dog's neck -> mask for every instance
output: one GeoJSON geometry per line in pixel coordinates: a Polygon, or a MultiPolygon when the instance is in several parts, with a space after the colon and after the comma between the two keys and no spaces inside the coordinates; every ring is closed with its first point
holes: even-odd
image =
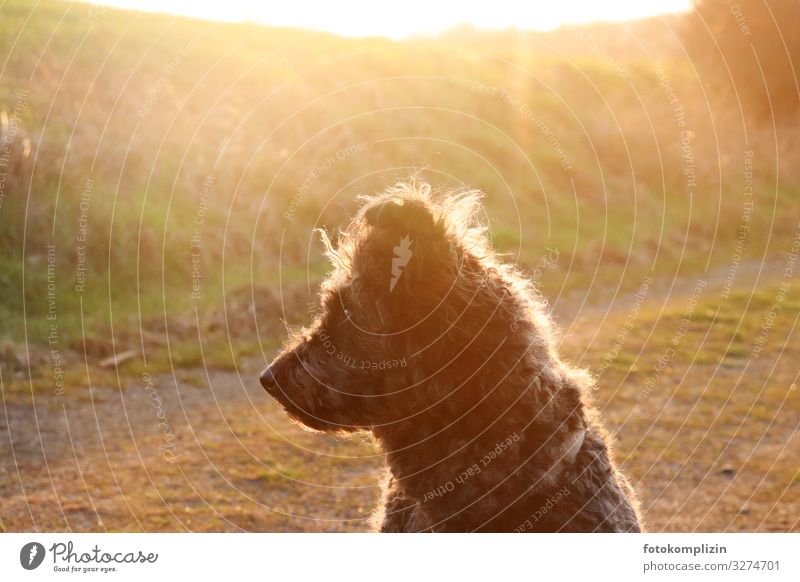
{"type": "Polygon", "coordinates": [[[565,380],[552,373],[530,384],[515,388],[508,383],[497,390],[486,390],[477,407],[468,399],[453,402],[449,410],[446,405],[430,410],[396,426],[375,431],[387,453],[389,466],[400,488],[421,507],[432,523],[459,530],[478,528],[495,513],[528,498],[538,500],[563,487],[567,470],[574,464],[584,442],[587,424],[579,397],[565,380]],[[483,495],[490,490],[493,507],[483,495]]]}

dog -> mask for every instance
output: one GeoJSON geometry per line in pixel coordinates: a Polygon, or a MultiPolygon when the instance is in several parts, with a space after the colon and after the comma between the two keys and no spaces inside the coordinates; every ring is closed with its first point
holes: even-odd
{"type": "Polygon", "coordinates": [[[322,239],[333,270],[320,287],[321,312],[311,326],[293,335],[260,377],[260,382],[293,419],[309,428],[330,433],[371,432],[385,454],[388,469],[381,506],[376,513],[376,527],[385,532],[639,532],[642,528],[633,489],[611,460],[607,435],[584,399],[593,382],[591,376],[559,359],[554,328],[544,300],[518,269],[497,258],[478,219],[481,195],[475,191],[432,192],[430,185],[408,181],[368,198],[334,244],[322,230],[322,239]]]}

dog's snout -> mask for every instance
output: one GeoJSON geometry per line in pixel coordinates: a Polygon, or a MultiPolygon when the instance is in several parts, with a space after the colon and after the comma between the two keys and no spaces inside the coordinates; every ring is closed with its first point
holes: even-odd
{"type": "Polygon", "coordinates": [[[272,366],[267,366],[262,372],[260,376],[260,381],[263,387],[268,390],[272,388],[276,385],[276,381],[274,373],[272,366]]]}

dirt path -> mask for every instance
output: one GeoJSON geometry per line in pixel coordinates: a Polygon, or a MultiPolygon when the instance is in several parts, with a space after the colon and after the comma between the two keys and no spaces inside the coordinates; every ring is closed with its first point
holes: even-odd
{"type": "Polygon", "coordinates": [[[37,399],[35,406],[28,402],[7,402],[1,427],[0,455],[3,460],[0,484],[0,512],[5,530],[164,530],[349,531],[366,529],[366,519],[377,500],[381,461],[368,444],[305,433],[289,422],[257,384],[255,368],[244,374],[214,371],[206,379],[203,371],[178,372],[178,383],[169,374],[131,381],[125,389],[97,388],[84,398],[37,399]],[[206,386],[195,385],[205,378],[206,386]]]}
{"type": "MultiPolygon", "coordinates": [[[[248,362],[237,372],[180,370],[175,373],[122,379],[122,388],[97,386],[80,395],[5,395],[0,420],[0,524],[7,531],[31,530],[50,531],[363,531],[378,499],[383,460],[369,442],[308,433],[291,424],[256,383],[260,362],[248,362]]],[[[568,332],[563,348],[569,359],[603,372],[594,400],[617,443],[616,458],[637,486],[650,531],[798,530],[800,510],[800,457],[797,323],[800,299],[788,298],[759,358],[746,358],[763,316],[763,306],[745,311],[741,305],[729,306],[739,319],[722,310],[709,319],[707,306],[699,308],[680,337],[680,347],[647,390],[656,368],[679,331],[693,281],[684,280],[667,295],[651,289],[621,343],[617,340],[630,319],[636,295],[621,296],[612,310],[590,309],[570,312],[565,303],[555,306],[568,332]],[[605,357],[617,341],[620,354],[608,365],[605,357]]],[[[709,289],[723,280],[709,278],[709,289]]]]}

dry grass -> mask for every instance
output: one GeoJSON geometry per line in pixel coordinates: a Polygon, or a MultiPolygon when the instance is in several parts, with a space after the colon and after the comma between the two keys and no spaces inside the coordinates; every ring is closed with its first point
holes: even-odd
{"type": "MultiPolygon", "coordinates": [[[[192,338],[177,322],[200,318],[201,329],[226,337],[218,314],[222,304],[249,295],[251,283],[259,288],[256,294],[289,299],[289,306],[265,311],[258,321],[263,338],[281,334],[280,316],[302,318],[310,288],[327,266],[310,235],[313,226],[338,227],[352,214],[357,195],[379,189],[417,170],[434,185],[467,185],[487,192],[486,211],[496,245],[532,269],[551,247],[559,250],[559,262],[542,281],[547,292],[633,285],[640,274],[694,273],[730,262],[742,218],[744,151],[753,150],[755,201],[743,261],[775,256],[781,251],[766,242],[793,234],[799,212],[796,127],[745,124],[738,112],[727,107],[728,96],[709,93],[682,56],[675,19],[657,20],[635,26],[607,25],[540,35],[461,33],[436,41],[355,40],[297,30],[208,23],[169,16],[94,9],[77,2],[4,2],[0,22],[0,107],[13,119],[21,95],[14,169],[5,180],[0,226],[0,317],[5,325],[0,335],[37,344],[47,340],[46,245],[56,243],[55,282],[59,328],[66,342],[80,351],[84,334],[110,352],[112,335],[120,349],[137,348],[140,324],[151,334],[143,341],[155,350],[166,337],[192,338]],[[204,211],[200,246],[201,298],[190,299],[193,281],[190,249],[197,215],[204,211]],[[83,217],[88,225],[86,290],[77,294],[76,235],[83,217]],[[19,160],[25,138],[32,144],[29,157],[19,160]],[[87,212],[80,206],[90,183],[87,212]],[[593,43],[582,42],[578,33],[592,35],[593,43]],[[597,50],[607,51],[616,61],[604,60],[597,50]],[[687,131],[690,161],[682,141],[687,131]]],[[[196,351],[183,359],[186,366],[199,361],[196,351]]],[[[250,326],[236,340],[252,337],[250,326]]]]}
{"type": "MultiPolygon", "coordinates": [[[[168,462],[159,449],[168,441],[155,425],[157,411],[140,378],[125,378],[122,389],[96,386],[87,399],[77,392],[56,400],[38,394],[34,402],[22,388],[4,383],[8,428],[15,441],[2,440],[3,463],[0,484],[0,517],[5,530],[216,531],[362,531],[377,500],[383,461],[368,441],[341,439],[305,432],[289,422],[258,386],[256,361],[239,372],[179,370],[177,383],[170,374],[156,377],[160,405],[174,434],[174,462],[168,462]]],[[[671,359],[648,394],[646,380],[681,326],[688,298],[647,299],[615,362],[605,370],[594,398],[608,428],[617,436],[616,459],[637,485],[649,531],[797,531],[800,502],[798,411],[800,394],[796,362],[800,351],[796,324],[800,315],[800,292],[790,289],[758,358],[748,355],[779,289],[773,284],[753,293],[737,292],[722,302],[711,284],[701,299],[671,359]]],[[[571,358],[598,371],[631,311],[621,306],[605,315],[582,317],[571,326],[563,347],[571,358]]]]}
{"type": "Polygon", "coordinates": [[[595,397],[608,427],[618,435],[617,458],[638,483],[650,530],[796,530],[800,484],[797,433],[797,292],[787,294],[758,358],[750,357],[777,288],[800,211],[797,121],[755,124],[730,105],[730,95],[709,91],[676,42],[674,18],[538,34],[455,32],[437,41],[348,40],[325,34],[104,10],[70,2],[9,0],[0,7],[0,129],[12,152],[0,199],[0,526],[7,530],[359,530],[376,501],[381,461],[369,444],[311,435],[290,424],[255,384],[255,372],[284,335],[284,322],[302,322],[327,265],[311,236],[313,226],[339,227],[352,213],[357,194],[375,191],[416,170],[431,183],[482,188],[494,245],[534,274],[545,256],[559,255],[555,264],[539,269],[539,283],[568,328],[564,349],[575,362],[605,371],[595,397]],[[629,320],[631,297],[645,276],[682,283],[658,297],[651,291],[614,357],[605,358],[629,320]],[[753,274],[753,292],[720,300],[720,281],[736,260],[736,287],[753,274]],[[201,211],[201,295],[192,299],[192,236],[201,211]],[[78,228],[88,224],[85,290],[77,292],[78,228]],[[696,277],[710,280],[689,322],[681,323],[696,277]],[[65,394],[58,394],[49,335],[54,321],[65,394]],[[118,369],[99,369],[98,362],[125,349],[141,352],[118,369]],[[743,173],[749,150],[753,158],[752,210],[743,173]],[[652,389],[644,390],[660,359],[673,349],[652,389]],[[144,374],[154,375],[160,409],[145,387],[144,374]],[[176,437],[169,439],[157,425],[159,409],[176,437]],[[55,268],[48,282],[48,244],[54,244],[55,268]],[[179,457],[173,464],[163,457],[165,442],[179,457]],[[46,318],[53,298],[56,320],[46,318]],[[765,265],[773,282],[758,276],[765,265]]]}

